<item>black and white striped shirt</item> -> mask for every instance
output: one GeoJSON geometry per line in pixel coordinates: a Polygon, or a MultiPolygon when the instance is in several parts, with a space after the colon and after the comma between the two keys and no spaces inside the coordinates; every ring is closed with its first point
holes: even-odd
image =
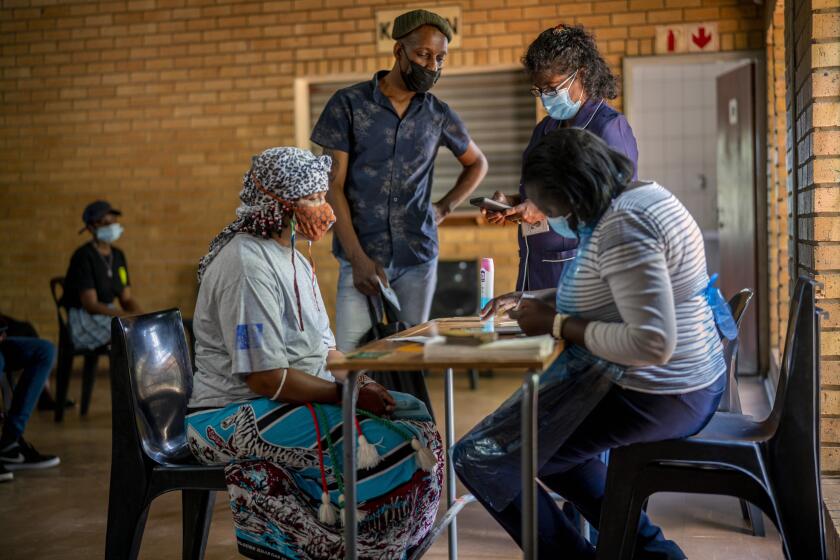
{"type": "Polygon", "coordinates": [[[558,310],[591,320],[585,332],[585,345],[595,355],[627,367],[626,373],[619,383],[624,388],[650,393],[672,394],[689,392],[710,386],[725,370],[722,347],[711,310],[702,292],[708,281],[702,234],[695,220],[675,196],[657,183],[649,183],[629,190],[617,197],[595,228],[590,239],[580,248],[578,258],[563,279],[558,294],[558,310]]]}

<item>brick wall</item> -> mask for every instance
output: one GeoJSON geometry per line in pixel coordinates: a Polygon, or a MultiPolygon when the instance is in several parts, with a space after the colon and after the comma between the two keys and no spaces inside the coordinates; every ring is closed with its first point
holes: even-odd
{"type": "MultiPolygon", "coordinates": [[[[247,169],[250,156],[267,147],[294,143],[293,84],[294,77],[354,72],[369,73],[392,65],[391,57],[374,54],[374,15],[376,9],[418,4],[383,0],[313,0],[238,2],[217,0],[143,0],[88,2],[63,0],[3,0],[0,16],[0,123],[0,237],[5,243],[0,259],[0,310],[33,321],[46,336],[55,337],[54,313],[47,286],[49,277],[63,274],[70,254],[83,240],[76,235],[83,206],[92,199],[104,197],[123,210],[126,232],[119,244],[127,253],[137,297],[146,309],[178,306],[190,315],[195,300],[195,268],[210,239],[232,218],[242,173],[247,169]]],[[[460,3],[463,11],[463,46],[451,55],[449,67],[486,66],[515,63],[538,32],[562,21],[583,24],[595,31],[602,52],[618,72],[624,55],[652,55],[656,24],[687,21],[718,21],[722,50],[763,48],[763,21],[755,4],[736,0],[647,0],[542,2],[538,0],[431,0],[423,5],[460,3]]],[[[497,258],[498,289],[513,287],[515,257],[514,228],[471,227],[444,227],[441,234],[443,258],[493,256],[497,258]]],[[[328,305],[332,309],[336,268],[325,241],[314,251],[328,305]]]]}
{"type": "Polygon", "coordinates": [[[821,306],[832,315],[823,322],[821,345],[822,385],[822,468],[827,473],[840,473],[840,216],[840,118],[840,8],[835,0],[807,0],[787,3],[785,22],[786,29],[788,134],[788,186],[795,216],[794,272],[813,275],[825,285],[819,294],[821,306]]]}
{"type": "Polygon", "coordinates": [[[790,258],[788,247],[790,242],[788,225],[790,217],[787,188],[787,168],[785,155],[786,135],[784,21],[784,0],[778,0],[768,14],[766,40],[767,132],[768,246],[768,276],[769,333],[770,349],[775,359],[770,361],[777,367],[785,336],[789,304],[790,278],[789,272],[790,258]]]}

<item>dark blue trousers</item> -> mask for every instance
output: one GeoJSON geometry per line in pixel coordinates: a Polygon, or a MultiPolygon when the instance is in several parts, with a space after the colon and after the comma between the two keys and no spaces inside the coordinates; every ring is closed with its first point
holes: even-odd
{"type": "MultiPolygon", "coordinates": [[[[665,440],[693,435],[702,429],[714,414],[726,383],[726,375],[722,375],[713,385],[705,389],[679,395],[656,395],[627,390],[615,385],[558,451],[539,471],[538,475],[543,484],[572,503],[593,526],[598,526],[606,482],[607,467],[598,456],[610,449],[635,443],[665,440]]],[[[588,559],[595,557],[595,550],[558,506],[547,491],[537,486],[538,536],[539,558],[588,559]]],[[[643,513],[640,523],[635,559],[683,560],[686,556],[673,541],[666,540],[661,530],[643,513]]],[[[482,502],[485,507],[521,547],[521,495],[500,512],[482,502]]],[[[462,482],[478,498],[480,494],[474,490],[481,487],[482,480],[465,480],[461,477],[462,482]]],[[[519,475],[511,472],[511,479],[518,481],[519,475]]]]}
{"type": "Polygon", "coordinates": [[[15,385],[11,406],[7,413],[7,417],[0,440],[6,443],[17,440],[23,433],[26,425],[49,376],[55,360],[56,348],[51,342],[40,338],[20,337],[8,337],[0,343],[0,376],[17,369],[23,369],[22,374],[15,385]]]}

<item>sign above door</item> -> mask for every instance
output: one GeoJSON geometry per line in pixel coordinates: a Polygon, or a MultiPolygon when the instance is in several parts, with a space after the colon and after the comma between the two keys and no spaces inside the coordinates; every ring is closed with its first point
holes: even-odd
{"type": "Polygon", "coordinates": [[[689,52],[693,53],[702,52],[715,52],[720,50],[718,27],[717,22],[700,22],[702,23],[679,24],[656,26],[656,33],[655,50],[657,54],[677,54],[689,52]]]}

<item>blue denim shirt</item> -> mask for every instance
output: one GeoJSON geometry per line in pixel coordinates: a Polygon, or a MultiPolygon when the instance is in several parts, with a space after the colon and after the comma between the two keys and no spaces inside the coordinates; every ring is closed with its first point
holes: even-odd
{"type": "MultiPolygon", "coordinates": [[[[415,94],[402,118],[397,115],[390,101],[378,87],[378,82],[388,71],[379,71],[370,81],[359,83],[336,92],[326,105],[311,135],[311,141],[326,149],[339,150],[350,154],[345,189],[353,224],[361,245],[367,255],[384,266],[410,266],[430,261],[438,255],[437,230],[434,211],[431,205],[432,179],[435,159],[439,146],[446,146],[457,158],[466,152],[470,139],[465,125],[454,111],[430,93],[415,94]]],[[[332,251],[339,258],[347,257],[336,236],[332,251]]]]}

